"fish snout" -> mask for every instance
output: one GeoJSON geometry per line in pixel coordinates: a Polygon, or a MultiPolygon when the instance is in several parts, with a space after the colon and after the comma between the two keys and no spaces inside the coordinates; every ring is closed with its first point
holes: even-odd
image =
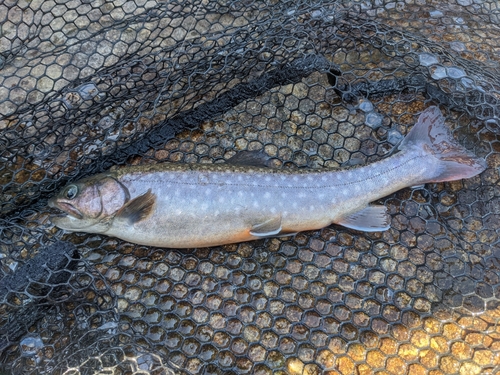
{"type": "MultiPolygon", "coordinates": [[[[72,216],[77,219],[83,219],[84,217],[83,213],[78,209],[71,204],[66,202],[62,202],[57,200],[57,197],[54,197],[50,199],[49,198],[48,205],[50,207],[60,211],[61,213],[62,211],[62,216],[68,215],[72,216]]],[[[57,215],[57,216],[61,216],[61,215],[57,215]]]]}
{"type": "Polygon", "coordinates": [[[56,197],[53,197],[49,199],[47,205],[52,208],[58,208],[57,206],[56,197]]]}

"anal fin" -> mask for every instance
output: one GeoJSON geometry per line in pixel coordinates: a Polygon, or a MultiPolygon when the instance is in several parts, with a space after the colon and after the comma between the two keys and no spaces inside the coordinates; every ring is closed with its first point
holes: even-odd
{"type": "Polygon", "coordinates": [[[384,231],[390,229],[390,216],[388,215],[386,207],[381,205],[372,205],[354,213],[336,222],[336,223],[345,227],[357,230],[368,232],[384,231]]]}
{"type": "Polygon", "coordinates": [[[134,224],[143,220],[150,216],[153,212],[156,200],[156,196],[151,192],[151,188],[147,192],[133,199],[128,202],[116,213],[115,218],[118,218],[126,220],[131,224],[134,224]]]}

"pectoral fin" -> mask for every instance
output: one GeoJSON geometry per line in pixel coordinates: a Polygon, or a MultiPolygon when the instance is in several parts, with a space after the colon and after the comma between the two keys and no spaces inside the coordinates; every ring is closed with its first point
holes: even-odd
{"type": "Polygon", "coordinates": [[[281,215],[279,215],[268,219],[260,223],[253,225],[250,231],[250,234],[257,237],[266,237],[275,236],[281,233],[282,229],[281,222],[281,215]]]}
{"type": "Polygon", "coordinates": [[[386,207],[381,205],[372,205],[374,206],[369,206],[342,219],[336,222],[338,224],[349,228],[367,232],[384,231],[390,229],[390,216],[388,215],[386,207]]]}
{"type": "Polygon", "coordinates": [[[124,206],[118,211],[115,217],[126,220],[131,224],[134,224],[141,221],[145,219],[151,215],[154,209],[156,198],[155,194],[151,193],[151,189],[146,192],[146,193],[131,200],[124,206]]]}

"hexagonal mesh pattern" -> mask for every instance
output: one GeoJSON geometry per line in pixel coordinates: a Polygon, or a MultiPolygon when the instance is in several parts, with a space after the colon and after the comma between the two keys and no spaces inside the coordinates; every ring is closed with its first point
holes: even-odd
{"type": "Polygon", "coordinates": [[[497,374],[500,370],[500,57],[500,7],[496,1],[267,1],[32,1],[0,3],[0,307],[0,372],[18,374],[497,374]],[[208,163],[223,162],[241,150],[264,150],[275,168],[340,167],[369,163],[386,157],[428,105],[440,105],[456,138],[471,151],[487,160],[488,169],[472,179],[407,188],[381,200],[391,213],[391,228],[386,232],[364,233],[335,226],[297,235],[205,249],[159,249],[135,245],[109,237],[60,231],[49,222],[46,201],[68,182],[103,171],[116,164],[143,164],[164,161],[208,163]]]}

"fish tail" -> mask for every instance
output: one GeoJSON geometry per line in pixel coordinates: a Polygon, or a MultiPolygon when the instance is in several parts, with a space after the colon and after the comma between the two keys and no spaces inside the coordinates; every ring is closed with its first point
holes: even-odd
{"type": "Polygon", "coordinates": [[[413,148],[417,148],[432,156],[431,163],[434,166],[432,176],[428,176],[422,183],[435,182],[440,182],[464,179],[472,177],[480,173],[485,170],[487,166],[485,160],[476,156],[457,143],[446,126],[444,119],[438,107],[433,106],[426,109],[420,116],[417,122],[398,148],[403,151],[413,148]]]}

